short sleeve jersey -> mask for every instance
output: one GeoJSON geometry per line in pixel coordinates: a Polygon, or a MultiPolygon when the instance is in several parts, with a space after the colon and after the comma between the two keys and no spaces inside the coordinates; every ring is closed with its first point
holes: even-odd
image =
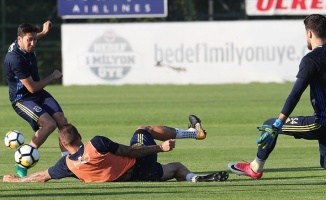
{"type": "MultiPolygon", "coordinates": [[[[85,150],[89,147],[85,147],[90,143],[93,148],[95,148],[97,153],[99,157],[104,156],[110,154],[114,155],[118,148],[119,144],[114,142],[107,138],[102,136],[95,136],[90,142],[85,145],[82,145],[79,149],[75,154],[63,157],[53,166],[48,169],[49,173],[52,179],[59,179],[67,177],[76,177],[77,179],[77,175],[71,170],[71,162],[79,163],[83,164],[82,160],[80,160],[85,158],[85,150]],[[68,161],[70,164],[67,164],[68,161]]],[[[78,178],[85,182],[96,182],[96,177],[101,183],[104,178],[95,176],[94,177],[86,177],[86,179],[79,174],[78,173],[78,178]],[[91,181],[87,179],[91,178],[91,181]]],[[[123,169],[123,165],[118,163],[119,164],[114,166],[116,168],[121,168],[121,172],[123,169]]],[[[85,159],[90,165],[95,164],[92,161],[85,159]]],[[[89,167],[85,172],[89,173],[93,170],[89,167]]],[[[134,158],[126,158],[127,159],[132,159],[131,163],[134,164],[135,160],[134,158]]],[[[115,161],[117,160],[112,160],[111,163],[116,164],[115,161]]],[[[108,169],[113,166],[105,166],[108,169]]],[[[117,156],[108,157],[113,159],[117,156]]],[[[86,169],[80,168],[81,171],[86,169]]],[[[94,158],[97,159],[99,158],[94,158]]]]}
{"type": "Polygon", "coordinates": [[[326,125],[326,44],[316,47],[316,48],[303,57],[300,63],[299,67],[299,71],[296,77],[308,81],[310,85],[310,97],[315,113],[319,120],[319,124],[326,125]]]}
{"type": "Polygon", "coordinates": [[[41,94],[43,90],[33,94],[30,93],[27,89],[20,81],[20,79],[25,79],[31,76],[34,81],[39,81],[40,79],[38,71],[37,64],[36,55],[34,51],[28,53],[19,47],[19,46],[16,40],[9,48],[4,60],[4,69],[9,90],[9,98],[12,104],[21,99],[31,100],[41,94]]]}

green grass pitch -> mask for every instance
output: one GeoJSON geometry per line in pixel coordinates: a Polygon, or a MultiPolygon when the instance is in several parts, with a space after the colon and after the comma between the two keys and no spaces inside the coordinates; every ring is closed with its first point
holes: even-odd
{"type": "MultiPolygon", "coordinates": [[[[278,116],[285,100],[292,87],[292,83],[278,84],[253,84],[207,85],[195,85],[177,86],[173,85],[137,86],[128,85],[124,86],[49,86],[45,89],[51,92],[60,103],[70,123],[76,125],[83,137],[83,141],[87,141],[94,135],[104,135],[120,143],[129,144],[129,139],[136,128],[141,125],[165,125],[182,128],[187,128],[188,114],[196,114],[201,118],[203,127],[208,131],[207,139],[200,141],[189,139],[177,140],[176,147],[172,152],[159,154],[159,162],[163,163],[178,161],[182,162],[192,171],[199,174],[206,174],[218,170],[228,170],[227,163],[241,160],[251,161],[256,156],[256,140],[259,135],[256,129],[265,119],[278,116]]],[[[174,181],[149,183],[96,183],[86,184],[74,179],[52,180],[46,183],[0,183],[0,199],[73,199],[77,200],[94,199],[224,199],[233,200],[260,199],[323,199],[325,195],[325,171],[319,167],[319,156],[317,141],[296,140],[291,137],[280,135],[276,148],[265,165],[265,173],[261,180],[253,180],[247,177],[239,176],[231,173],[228,182],[201,183],[178,182],[174,181]]],[[[28,124],[16,115],[9,103],[7,88],[2,86],[0,90],[0,110],[0,132],[3,137],[8,130],[15,129],[21,131],[25,136],[27,142],[31,139],[32,131],[28,124]]],[[[48,139],[40,149],[40,162],[28,172],[31,173],[45,169],[53,165],[60,157],[56,130],[48,139]]],[[[14,151],[8,148],[0,144],[0,179],[5,174],[14,174],[14,151]]],[[[312,111],[307,90],[304,94],[293,115],[311,115],[312,111]]]]}

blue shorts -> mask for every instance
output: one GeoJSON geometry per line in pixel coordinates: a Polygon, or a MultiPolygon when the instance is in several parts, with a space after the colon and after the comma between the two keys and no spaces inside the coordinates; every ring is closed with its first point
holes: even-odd
{"type": "Polygon", "coordinates": [[[51,116],[55,113],[59,112],[63,112],[59,104],[48,92],[44,91],[40,97],[36,99],[30,100],[25,100],[23,99],[13,104],[12,103],[13,108],[17,114],[28,122],[34,131],[36,131],[40,128],[37,123],[39,118],[42,114],[47,113],[51,116]]]}
{"type": "MultiPolygon", "coordinates": [[[[290,116],[286,122],[284,124],[281,131],[278,133],[283,134],[292,136],[297,139],[316,140],[317,140],[322,143],[326,143],[326,126],[319,125],[316,116],[290,116]]],[[[272,118],[268,120],[263,124],[272,124],[275,122],[276,118],[272,118]]]]}
{"type": "MultiPolygon", "coordinates": [[[[292,136],[296,139],[317,140],[319,145],[320,159],[320,166],[326,169],[326,126],[320,125],[318,123],[318,118],[315,116],[290,116],[286,122],[284,124],[281,131],[279,131],[279,134],[282,134],[292,136]]],[[[275,122],[276,118],[272,118],[268,120],[263,124],[267,124],[271,125],[275,122]]],[[[264,156],[259,156],[263,159],[264,156]]]]}
{"type": "MultiPolygon", "coordinates": [[[[136,160],[133,171],[129,180],[130,181],[160,181],[160,180],[163,175],[163,169],[161,164],[157,162],[157,154],[153,154],[144,157],[138,158],[136,160]]],[[[131,139],[130,143],[131,147],[133,145],[145,146],[150,145],[156,145],[155,141],[151,135],[148,131],[141,129],[136,130],[136,131],[131,139]]]]}

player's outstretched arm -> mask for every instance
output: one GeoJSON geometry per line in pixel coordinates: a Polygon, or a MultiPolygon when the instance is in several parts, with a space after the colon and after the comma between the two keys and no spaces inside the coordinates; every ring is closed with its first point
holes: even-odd
{"type": "Polygon", "coordinates": [[[52,25],[51,21],[45,21],[47,22],[43,23],[43,27],[42,32],[37,33],[37,34],[36,38],[39,39],[44,36],[48,33],[52,26],[52,25]]]}
{"type": "Polygon", "coordinates": [[[26,176],[21,178],[14,175],[4,175],[3,178],[3,182],[45,182],[51,179],[51,177],[48,172],[48,170],[43,170],[45,171],[40,171],[32,174],[28,176],[26,176]]]}

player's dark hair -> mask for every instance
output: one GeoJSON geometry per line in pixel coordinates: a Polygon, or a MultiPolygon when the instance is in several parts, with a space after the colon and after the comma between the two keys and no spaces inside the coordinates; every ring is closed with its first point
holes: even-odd
{"type": "Polygon", "coordinates": [[[21,36],[22,37],[27,33],[32,33],[37,32],[35,33],[39,32],[40,29],[39,26],[26,23],[21,24],[18,28],[17,32],[17,36],[21,36]]]}
{"type": "Polygon", "coordinates": [[[326,39],[326,18],[324,15],[316,14],[312,14],[308,16],[304,19],[305,30],[310,30],[317,36],[315,37],[326,39]]]}
{"type": "Polygon", "coordinates": [[[63,126],[59,129],[59,138],[62,143],[66,145],[71,145],[77,142],[80,137],[81,137],[76,127],[71,124],[67,124],[63,126]]]}

